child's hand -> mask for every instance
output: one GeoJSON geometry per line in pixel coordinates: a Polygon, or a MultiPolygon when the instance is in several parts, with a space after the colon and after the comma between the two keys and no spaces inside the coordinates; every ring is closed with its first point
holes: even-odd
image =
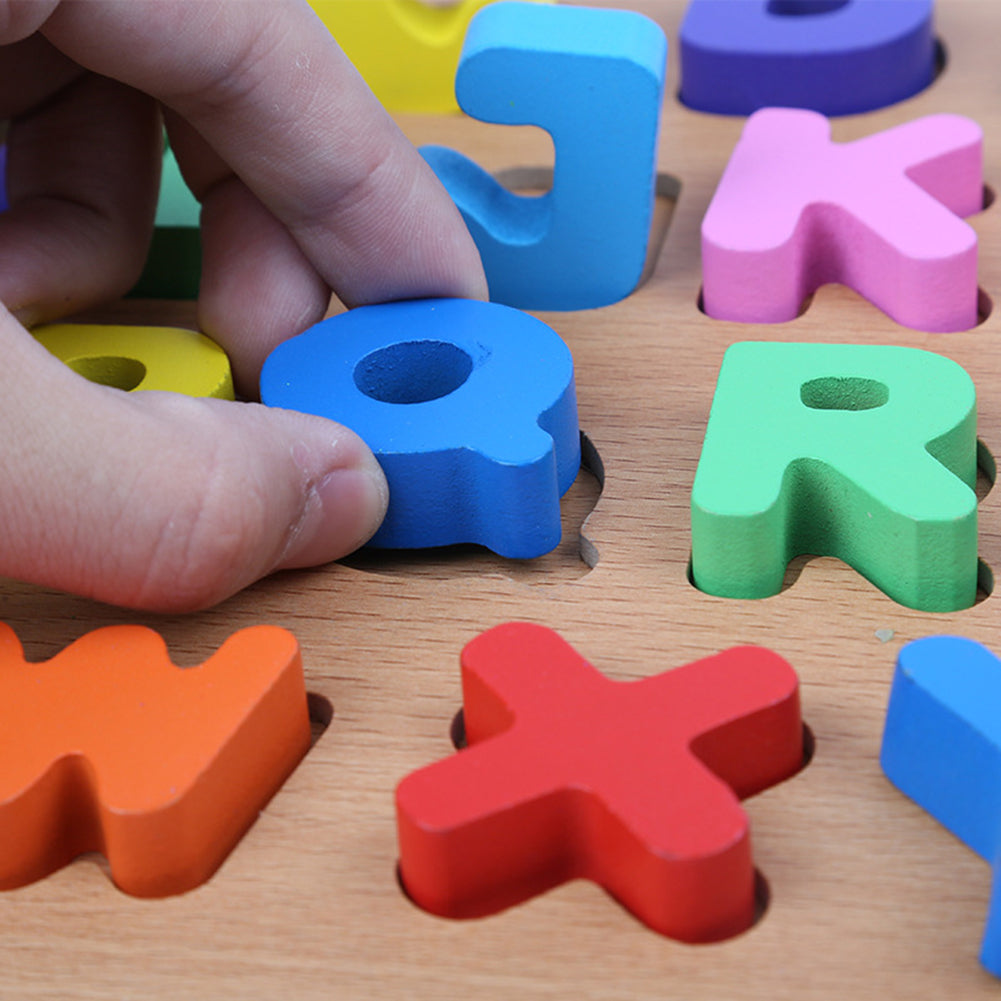
{"type": "Polygon", "coordinates": [[[213,604],[276,568],[320,564],[360,545],[377,528],[386,504],[385,480],[367,449],[351,432],[318,418],[242,404],[142,393],[130,395],[84,381],[47,354],[19,324],[44,322],[122,293],[140,274],[155,211],[161,101],[172,147],[194,193],[201,200],[204,267],[199,311],[201,327],[230,353],[239,389],[253,395],[260,366],[273,346],[322,318],[332,288],[348,305],[423,295],[484,296],[485,285],[476,251],[456,210],[421,159],[381,109],[305,3],[168,0],[8,0],[0,3],[0,114],[9,120],[8,212],[0,216],[0,303],[0,329],[3,435],[0,444],[0,573],[130,606],[181,610],[213,604]]]}

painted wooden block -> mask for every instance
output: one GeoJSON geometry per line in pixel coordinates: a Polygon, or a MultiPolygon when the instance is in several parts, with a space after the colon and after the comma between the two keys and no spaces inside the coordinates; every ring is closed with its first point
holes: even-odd
{"type": "Polygon", "coordinates": [[[705,313],[718,319],[752,323],[774,323],[795,319],[807,297],[824,283],[837,282],[850,286],[904,326],[927,331],[967,330],[977,324],[977,235],[962,218],[982,209],[982,132],[975,122],[953,114],[928,116],[849,143],[832,144],[828,119],[809,110],[767,109],[749,118],[702,223],[703,296],[705,313]]]}
{"type": "Polygon", "coordinates": [[[601,884],[650,928],[673,938],[695,943],[737,935],[754,921],[754,878],[747,819],[739,800],[789,777],[802,766],[803,745],[796,673],[782,658],[764,648],[740,647],[640,681],[619,683],[605,678],[550,629],[527,623],[508,623],[485,632],[463,649],[462,664],[466,750],[407,776],[396,789],[401,879],[413,900],[431,913],[456,918],[489,915],[579,876],[601,884]]]}
{"type": "Polygon", "coordinates": [[[532,558],[554,549],[561,536],[559,499],[573,483],[581,461],[572,355],[560,337],[542,321],[502,305],[459,299],[409,301],[362,307],[326,320],[279,346],[267,359],[261,375],[261,398],[266,404],[317,414],[350,426],[368,443],[383,467],[390,487],[389,509],[381,527],[368,545],[384,548],[422,548],[474,541],[508,558],[532,558]]]}
{"type": "Polygon", "coordinates": [[[492,123],[539,126],[551,135],[556,152],[552,189],[541,197],[509,192],[475,163],[447,147],[425,146],[420,150],[457,203],[481,254],[493,301],[524,309],[571,310],[598,307],[620,300],[635,288],[643,271],[655,197],[657,146],[667,43],[658,25],[631,11],[526,4],[504,0],[482,10],[471,22],[456,77],[456,93],[462,109],[472,117],[492,123]]]}
{"type": "Polygon", "coordinates": [[[700,590],[728,598],[763,598],[780,592],[787,562],[797,554],[833,555],[847,562],[898,603],[927,611],[954,611],[974,604],[977,580],[976,407],[974,383],[958,364],[937,354],[906,347],[743,342],[730,347],[724,357],[692,492],[692,578],[700,590]]]}
{"type": "Polygon", "coordinates": [[[201,271],[200,206],[181,175],[179,166],[171,149],[167,146],[164,151],[154,232],[143,271],[137,283],[127,295],[131,298],[194,300],[198,295],[201,271]]]}
{"type": "Polygon", "coordinates": [[[40,879],[87,851],[99,851],[107,857],[115,883],[125,892],[146,898],[182,893],[208,880],[308,750],[310,730],[298,644],[286,630],[267,626],[244,629],[230,637],[214,655],[197,667],[178,669],[170,661],[160,634],[140,626],[108,626],[85,635],[47,662],[27,664],[13,630],[0,623],[0,888],[8,889],[40,879]]]}
{"type": "Polygon", "coordinates": [[[204,335],[194,331],[178,328],[119,325],[59,323],[37,327],[32,332],[39,342],[79,374],[95,382],[128,391],[149,390],[171,391],[197,397],[214,397],[231,400],[235,398],[230,362],[223,349],[204,335]]]}
{"type": "Polygon", "coordinates": [[[977,642],[952,636],[934,636],[906,644],[899,653],[890,697],[881,752],[881,764],[890,781],[991,864],[993,884],[980,958],[984,966],[996,976],[1001,976],[1001,881],[998,877],[1001,864],[1001,663],[994,654],[977,642]]]}
{"type": "Polygon", "coordinates": [[[463,0],[444,6],[413,0],[309,0],[313,8],[384,106],[390,111],[445,114],[459,111],[454,92],[455,74],[460,52],[470,19],[475,13],[494,0],[463,0]]]}
{"type": "Polygon", "coordinates": [[[933,28],[933,0],[691,0],[680,27],[681,101],[695,110],[744,116],[765,107],[791,107],[811,109],[829,115],[855,114],[886,107],[918,93],[932,82],[936,67],[936,46],[933,28]]]}

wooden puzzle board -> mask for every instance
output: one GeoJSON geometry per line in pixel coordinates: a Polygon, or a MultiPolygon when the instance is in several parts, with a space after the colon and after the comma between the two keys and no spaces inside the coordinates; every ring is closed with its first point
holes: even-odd
{"type": "MultiPolygon", "coordinates": [[[[679,0],[633,3],[664,26],[671,44],[659,163],[681,190],[651,279],[625,302],[590,312],[542,315],[568,342],[576,358],[581,427],[600,456],[605,485],[585,530],[591,569],[578,556],[580,526],[600,492],[596,478],[584,472],[565,503],[566,540],[556,553],[532,563],[510,563],[475,551],[370,559],[276,576],[205,614],[171,618],[144,617],[10,581],[0,585],[0,608],[34,660],[48,657],[88,630],[109,623],[143,621],[159,629],[180,664],[198,663],[240,627],[266,622],[291,628],[301,641],[308,690],[333,705],[334,717],[307,757],[212,880],[186,896],[156,901],[131,899],[111,885],[100,858],[85,857],[40,883],[0,895],[0,998],[423,998],[779,999],[988,997],[1001,989],[976,961],[991,881],[989,867],[889,784],[876,760],[895,656],[902,643],[933,633],[959,633],[1001,651],[999,594],[955,615],[927,614],[900,607],[835,559],[796,560],[783,593],[761,602],[725,600],[702,594],[688,583],[689,496],[721,356],[733,341],[755,339],[908,345],[940,352],[964,364],[979,388],[979,435],[989,452],[1001,451],[1001,309],[966,334],[923,334],[898,326],[852,292],[828,286],[794,322],[769,327],[716,322],[699,312],[699,224],[743,122],[690,112],[676,102],[679,0]],[[791,661],[801,679],[804,717],[815,739],[815,757],[798,776],[747,801],[756,863],[770,890],[766,913],[747,934],[716,945],[686,946],[652,934],[595,885],[575,882],[494,917],[465,922],[436,919],[413,906],[397,886],[393,789],[406,773],[451,752],[449,726],[461,703],[458,652],[473,635],[512,618],[536,621],[556,630],[611,678],[638,679],[742,643],[766,644],[791,661]]],[[[986,130],[986,183],[996,185],[1001,133],[1001,5],[995,0],[938,0],[937,28],[946,52],[945,70],[925,93],[890,109],[835,121],[834,138],[846,141],[934,111],[968,114],[986,130]]],[[[462,119],[406,117],[399,123],[415,142],[445,142],[494,170],[550,163],[550,143],[535,131],[492,127],[462,119]]],[[[989,298],[1001,291],[1001,219],[996,204],[971,220],[981,239],[980,284],[989,298]]],[[[1001,498],[990,490],[981,503],[980,546],[985,585],[1001,566],[1001,498]]],[[[191,320],[189,305],[126,302],[99,315],[109,319],[191,320]]]]}

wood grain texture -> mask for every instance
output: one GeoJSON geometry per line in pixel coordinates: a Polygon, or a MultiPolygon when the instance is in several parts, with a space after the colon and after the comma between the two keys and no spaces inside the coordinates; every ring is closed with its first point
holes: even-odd
{"type": "MultiPolygon", "coordinates": [[[[400,998],[789,999],[995,997],[1001,988],[976,962],[991,878],[988,866],[888,784],[876,760],[895,656],[902,643],[931,633],[960,633],[1001,651],[998,593],[957,614],[935,615],[902,608],[834,558],[797,560],[780,595],[761,601],[731,601],[704,595],[688,584],[689,495],[722,353],[735,340],[757,339],[911,345],[947,354],[966,367],[979,389],[979,436],[990,451],[1001,454],[1001,309],[966,334],[923,334],[899,326],[843,287],[824,287],[796,321],[767,328],[714,321],[699,312],[699,224],[743,121],[691,112],[677,104],[677,40],[682,0],[635,2],[666,29],[672,47],[658,167],[682,186],[650,281],[622,303],[590,312],[542,315],[569,343],[576,359],[581,425],[600,456],[605,485],[585,528],[593,570],[578,558],[577,536],[599,488],[586,473],[565,505],[566,542],[551,558],[517,565],[477,552],[355,558],[323,569],[279,574],[203,615],[141,619],[162,632],[177,663],[198,663],[239,627],[268,622],[292,629],[301,641],[308,688],[334,705],[334,720],[218,873],[202,888],[166,901],[137,901],[114,889],[97,858],[84,858],[39,884],[0,895],[0,996],[14,998],[400,998]],[[756,861],[771,891],[766,914],[748,933],[727,942],[693,948],[653,935],[597,887],[579,881],[491,918],[459,923],[432,917],[414,907],[397,886],[393,789],[403,775],[450,752],[449,727],[460,702],[458,655],[463,644],[483,630],[512,618],[549,625],[611,678],[641,678],[741,643],[764,643],[789,660],[801,677],[804,716],[817,742],[813,761],[796,777],[747,801],[756,861]]],[[[994,0],[938,0],[937,28],[948,57],[943,74],[925,93],[890,109],[835,121],[834,138],[848,140],[933,111],[967,114],[985,127],[986,183],[1000,184],[1001,6],[994,0]]],[[[133,614],[12,582],[0,584],[0,611],[36,660],[98,625],[137,620],[133,614]]],[[[546,166],[553,153],[544,135],[462,120],[413,116],[399,121],[413,141],[451,144],[491,169],[546,166]]],[[[1001,296],[1001,205],[971,219],[981,238],[980,284],[989,297],[1001,296]]],[[[980,554],[986,566],[1001,573],[1001,496],[992,489],[981,503],[980,554]]],[[[103,311],[104,317],[175,323],[191,313],[187,306],[128,302],[103,311]]]]}

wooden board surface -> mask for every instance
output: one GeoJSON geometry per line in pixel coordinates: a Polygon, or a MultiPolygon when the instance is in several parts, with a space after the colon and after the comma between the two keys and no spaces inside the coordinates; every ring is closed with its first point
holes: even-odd
{"type": "MultiPolygon", "coordinates": [[[[1001,451],[1001,310],[965,334],[924,334],[900,327],[849,290],[825,287],[796,321],[766,328],[713,321],[699,311],[698,227],[743,121],[692,113],[676,102],[678,0],[635,3],[663,25],[672,45],[659,165],[680,182],[680,193],[651,279],[623,303],[586,313],[544,314],[575,354],[581,425],[600,457],[605,485],[584,472],[565,504],[565,541],[557,553],[532,563],[510,563],[479,552],[368,559],[274,577],[205,614],[171,618],[144,617],[13,582],[0,583],[0,615],[22,636],[29,658],[46,658],[93,627],[141,620],[162,631],[178,663],[197,663],[242,626],[265,622],[289,627],[301,640],[308,690],[332,706],[334,720],[212,881],[187,895],[160,901],[134,900],[114,888],[100,859],[87,856],[38,884],[0,895],[0,998],[424,998],[778,999],[988,997],[1001,988],[976,962],[990,884],[990,867],[888,784],[876,758],[896,651],[907,641],[933,633],[961,633],[1001,651],[1000,595],[985,596],[970,610],[942,616],[903,609],[834,558],[796,561],[783,593],[762,601],[728,601],[700,593],[688,583],[689,494],[722,353],[733,341],[755,339],[908,345],[940,352],[964,364],[979,389],[979,436],[989,452],[1001,451]],[[552,626],[611,678],[640,678],[741,643],[763,643],[788,658],[801,676],[804,717],[816,741],[813,761],[792,780],[747,801],[757,865],[769,887],[768,909],[750,932],[728,942],[694,947],[659,938],[595,886],[579,881],[493,917],[461,923],[428,916],[410,903],[397,884],[393,789],[406,773],[451,752],[449,726],[461,703],[457,657],[466,640],[511,618],[552,626]],[[591,568],[577,555],[583,530],[591,568]]],[[[948,57],[942,76],[924,93],[891,109],[835,121],[835,139],[846,140],[942,110],[971,116],[986,129],[986,183],[997,185],[1001,126],[1001,7],[996,0],[939,0],[937,27],[948,57]]],[[[413,141],[451,144],[493,170],[551,163],[551,143],[538,133],[454,119],[408,117],[399,121],[413,141]]],[[[988,298],[1001,294],[1001,219],[996,205],[971,219],[981,238],[980,284],[988,298]]],[[[989,489],[981,504],[980,550],[986,583],[1001,566],[1001,503],[989,489]]],[[[185,305],[132,302],[104,312],[106,317],[174,321],[191,313],[185,305]]]]}

